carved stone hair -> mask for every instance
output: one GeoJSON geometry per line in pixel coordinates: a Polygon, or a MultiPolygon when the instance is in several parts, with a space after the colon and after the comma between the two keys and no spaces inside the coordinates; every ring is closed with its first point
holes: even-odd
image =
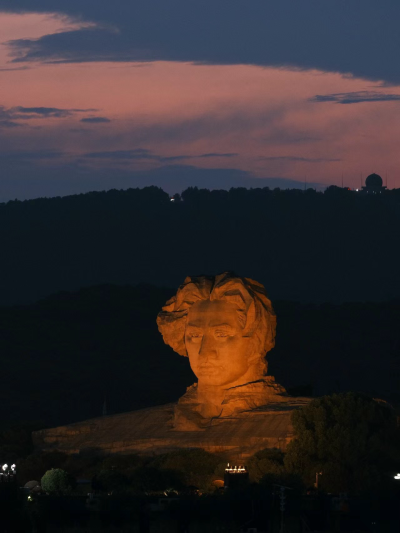
{"type": "Polygon", "coordinates": [[[259,283],[248,278],[239,277],[229,271],[216,276],[207,276],[187,277],[184,282],[179,288],[176,295],[167,302],[158,315],[157,320],[158,327],[163,337],[165,343],[172,347],[174,351],[183,356],[188,356],[185,344],[185,337],[186,321],[189,309],[194,303],[204,300],[222,300],[234,304],[237,308],[239,322],[243,329],[243,336],[253,338],[253,344],[252,355],[262,359],[263,366],[265,363],[264,358],[266,353],[275,346],[276,318],[271,302],[268,298],[264,287],[259,283]]]}

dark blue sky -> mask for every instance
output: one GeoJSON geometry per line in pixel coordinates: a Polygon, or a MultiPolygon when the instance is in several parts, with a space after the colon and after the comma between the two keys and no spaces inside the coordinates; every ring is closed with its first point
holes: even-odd
{"type": "Polygon", "coordinates": [[[400,4],[393,0],[301,0],[207,0],[190,2],[183,0],[117,0],[113,2],[97,0],[71,0],[67,2],[54,0],[0,0],[0,9],[13,11],[54,12],[64,13],[88,22],[96,23],[95,27],[48,35],[32,42],[28,39],[17,40],[13,45],[20,56],[18,60],[87,61],[153,61],[157,60],[201,62],[213,64],[245,64],[312,69],[342,73],[373,80],[396,84],[400,81],[399,65],[395,58],[400,46],[400,34],[398,27],[400,16],[400,4]]]}

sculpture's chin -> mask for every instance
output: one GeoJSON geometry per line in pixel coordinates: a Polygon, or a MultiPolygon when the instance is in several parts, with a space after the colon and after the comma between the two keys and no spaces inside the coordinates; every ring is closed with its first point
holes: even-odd
{"type": "Polygon", "coordinates": [[[230,379],[222,379],[214,374],[210,373],[211,374],[202,374],[198,376],[198,383],[201,388],[209,386],[210,387],[215,387],[228,388],[233,385],[239,381],[241,376],[235,376],[230,379]]]}
{"type": "Polygon", "coordinates": [[[198,383],[201,388],[210,387],[225,388],[229,387],[229,383],[222,382],[218,380],[203,378],[202,378],[198,380],[198,383]]]}

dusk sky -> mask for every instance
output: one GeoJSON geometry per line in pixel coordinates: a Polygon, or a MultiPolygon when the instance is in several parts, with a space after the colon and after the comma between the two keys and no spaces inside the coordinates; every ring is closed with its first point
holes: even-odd
{"type": "Polygon", "coordinates": [[[228,188],[236,186],[304,187],[304,182],[321,190],[330,184],[344,184],[355,189],[372,171],[388,177],[389,188],[400,187],[399,150],[400,128],[400,72],[398,55],[400,48],[400,2],[396,0],[200,0],[0,0],[0,201],[71,194],[90,191],[156,185],[173,194],[191,185],[210,188],[228,188]]]}

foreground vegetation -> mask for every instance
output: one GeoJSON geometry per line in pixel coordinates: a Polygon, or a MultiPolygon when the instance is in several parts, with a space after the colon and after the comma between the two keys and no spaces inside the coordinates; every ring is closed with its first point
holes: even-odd
{"type": "MultiPolygon", "coordinates": [[[[322,472],[318,489],[332,493],[344,492],[355,495],[382,490],[396,485],[394,475],[400,471],[400,436],[395,410],[388,404],[360,394],[348,393],[323,397],[314,400],[307,406],[293,413],[294,438],[284,454],[281,450],[267,449],[257,453],[247,461],[250,483],[256,483],[266,487],[276,484],[288,485],[301,491],[307,490],[314,485],[316,472],[322,472]]],[[[225,467],[230,457],[207,453],[200,449],[184,449],[156,456],[117,455],[102,457],[91,452],[69,455],[58,452],[45,453],[32,450],[27,435],[24,447],[17,448],[17,439],[22,441],[22,433],[9,433],[3,433],[1,453],[6,460],[17,460],[18,474],[20,485],[34,479],[39,480],[51,469],[60,469],[70,476],[70,490],[77,486],[72,480],[85,479],[91,481],[94,489],[108,493],[123,493],[148,494],[167,491],[212,493],[219,485],[217,480],[223,480],[225,467]],[[16,451],[12,451],[12,438],[16,439],[16,451]]],[[[59,492],[65,492],[68,484],[64,477],[59,492]]]]}
{"type": "Polygon", "coordinates": [[[141,532],[150,531],[183,531],[190,524],[190,531],[199,532],[229,531],[238,532],[243,525],[278,532],[282,519],[294,532],[305,526],[323,531],[344,530],[381,531],[398,526],[397,503],[400,496],[400,483],[393,477],[400,469],[400,435],[395,411],[391,405],[360,394],[348,393],[318,398],[293,414],[294,438],[285,452],[275,449],[261,450],[247,461],[249,480],[227,489],[222,488],[227,457],[208,453],[200,449],[181,450],[154,457],[141,457],[133,455],[97,456],[90,452],[68,456],[59,452],[43,453],[32,450],[28,435],[21,432],[2,434],[0,452],[11,459],[13,445],[20,455],[17,461],[19,485],[37,479],[41,484],[41,491],[21,492],[13,482],[0,484],[2,515],[20,531],[45,531],[47,525],[56,530],[67,527],[80,531],[104,531],[125,530],[141,532]],[[285,503],[283,516],[280,506],[281,487],[285,487],[285,503]],[[319,474],[318,487],[314,486],[317,472],[319,474]]]}

